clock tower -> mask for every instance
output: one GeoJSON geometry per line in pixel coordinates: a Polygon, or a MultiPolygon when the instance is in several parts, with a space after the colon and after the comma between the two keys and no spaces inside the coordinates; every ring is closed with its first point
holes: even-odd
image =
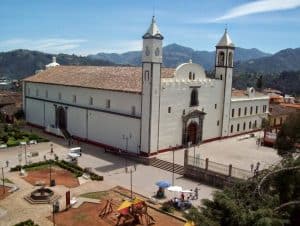
{"type": "Polygon", "coordinates": [[[141,132],[141,152],[145,154],[149,155],[158,151],[159,129],[160,95],[160,91],[162,56],[162,43],[163,37],[160,32],[156,23],[154,15],[153,17],[150,26],[146,33],[143,36],[142,64],[142,109],[141,132]]]}

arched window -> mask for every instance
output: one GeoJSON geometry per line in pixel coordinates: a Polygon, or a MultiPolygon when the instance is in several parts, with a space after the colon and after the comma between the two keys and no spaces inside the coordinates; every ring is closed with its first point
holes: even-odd
{"type": "Polygon", "coordinates": [[[231,131],[230,129],[231,133],[233,133],[234,126],[232,124],[231,126],[231,131]]]}
{"type": "Polygon", "coordinates": [[[228,59],[228,66],[232,67],[233,65],[233,57],[232,52],[229,52],[228,59]]]}
{"type": "Polygon", "coordinates": [[[240,126],[240,124],[237,124],[237,132],[239,132],[240,126]]]}
{"type": "Polygon", "coordinates": [[[250,130],[252,126],[252,122],[250,120],[249,124],[249,128],[250,130]]]}
{"type": "Polygon", "coordinates": [[[195,80],[195,73],[193,73],[193,80],[195,80]]]}
{"type": "Polygon", "coordinates": [[[192,80],[192,72],[189,72],[189,80],[192,80]]]}
{"type": "Polygon", "coordinates": [[[246,128],[246,123],[244,121],[243,126],[243,130],[247,129],[246,128]]]}
{"type": "Polygon", "coordinates": [[[220,51],[218,55],[218,66],[224,66],[225,59],[225,55],[223,51],[220,51]]]}
{"type": "Polygon", "coordinates": [[[254,128],[257,128],[257,121],[255,119],[254,124],[254,128]]]}
{"type": "Polygon", "coordinates": [[[198,96],[198,92],[196,88],[194,88],[191,93],[191,97],[190,106],[198,106],[199,105],[198,96]]]}

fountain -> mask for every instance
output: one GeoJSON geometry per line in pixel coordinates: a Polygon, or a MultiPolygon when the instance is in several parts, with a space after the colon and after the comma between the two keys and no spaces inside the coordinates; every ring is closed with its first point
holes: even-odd
{"type": "Polygon", "coordinates": [[[25,196],[25,199],[32,204],[41,204],[52,203],[57,200],[60,196],[55,194],[51,189],[43,187],[39,188],[30,193],[29,195],[25,196]]]}

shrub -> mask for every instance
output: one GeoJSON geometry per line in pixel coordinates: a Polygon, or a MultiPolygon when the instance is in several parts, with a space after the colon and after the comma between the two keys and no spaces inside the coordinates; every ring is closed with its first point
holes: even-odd
{"type": "Polygon", "coordinates": [[[34,220],[33,222],[30,218],[30,220],[24,221],[14,225],[15,226],[39,226],[39,225],[34,223],[34,220]]]}
{"type": "Polygon", "coordinates": [[[8,147],[18,146],[20,143],[20,142],[14,139],[9,138],[6,144],[7,144],[8,147]]]}
{"type": "Polygon", "coordinates": [[[165,202],[164,202],[160,208],[162,210],[169,213],[173,213],[174,212],[174,208],[171,202],[169,201],[165,202]]]}
{"type": "Polygon", "coordinates": [[[37,135],[32,133],[28,135],[29,140],[37,140],[41,138],[37,135]]]}
{"type": "Polygon", "coordinates": [[[21,169],[21,165],[18,165],[9,169],[11,170],[9,171],[14,172],[22,170],[21,169]]]}
{"type": "Polygon", "coordinates": [[[91,172],[90,175],[91,180],[103,181],[104,177],[103,179],[103,176],[100,176],[96,174],[91,172]]]}

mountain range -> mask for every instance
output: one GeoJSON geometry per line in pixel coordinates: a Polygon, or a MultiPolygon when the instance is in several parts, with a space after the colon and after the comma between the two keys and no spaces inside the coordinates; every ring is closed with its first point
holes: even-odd
{"type": "MultiPolygon", "coordinates": [[[[266,53],[256,49],[246,49],[237,47],[234,54],[235,64],[233,86],[237,88],[244,88],[247,86],[254,86],[257,78],[259,74],[263,74],[267,85],[273,88],[286,89],[285,92],[300,94],[300,88],[299,84],[300,74],[300,48],[292,49],[285,49],[273,54],[266,53]],[[287,87],[294,87],[290,89],[287,87]]],[[[122,54],[110,53],[101,53],[94,55],[82,56],[63,54],[52,54],[35,51],[19,49],[7,52],[0,53],[0,77],[5,77],[11,79],[21,79],[34,74],[37,70],[44,69],[46,64],[48,64],[52,61],[52,57],[56,56],[58,63],[62,65],[95,65],[99,66],[120,65],[129,65],[136,66],[141,65],[141,52],[137,51],[127,52],[122,54]]],[[[201,64],[210,74],[213,74],[215,55],[215,51],[197,51],[187,47],[181,46],[177,44],[172,44],[164,47],[163,52],[164,59],[163,60],[165,67],[177,67],[179,64],[187,62],[191,59],[195,63],[201,64]]]]}
{"type": "MultiPolygon", "coordinates": [[[[207,70],[212,70],[214,66],[215,56],[215,51],[197,51],[191,48],[182,46],[177,44],[171,44],[163,47],[163,60],[164,66],[169,67],[177,67],[179,64],[188,62],[191,58],[193,62],[200,64],[207,70]]],[[[137,66],[141,65],[141,51],[133,51],[120,54],[112,53],[100,53],[93,55],[88,55],[88,58],[93,59],[98,59],[105,60],[113,62],[117,64],[125,64],[137,66]]],[[[235,60],[238,61],[247,61],[247,60],[270,56],[272,54],[265,53],[255,48],[251,49],[246,49],[237,47],[235,51],[235,60]]]]}

